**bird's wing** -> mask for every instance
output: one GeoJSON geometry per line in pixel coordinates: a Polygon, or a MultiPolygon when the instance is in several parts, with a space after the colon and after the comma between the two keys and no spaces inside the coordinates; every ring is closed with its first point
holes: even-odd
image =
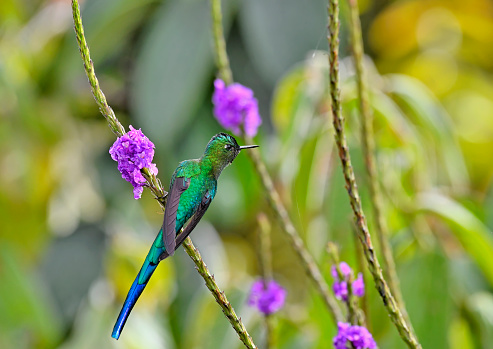
{"type": "Polygon", "coordinates": [[[175,246],[176,230],[176,219],[180,201],[181,194],[187,190],[190,185],[191,179],[200,173],[200,168],[197,160],[185,160],[180,163],[173,174],[170,186],[170,190],[164,215],[162,231],[163,231],[163,244],[166,250],[171,252],[171,256],[174,253],[176,245],[175,246]]]}
{"type": "Polygon", "coordinates": [[[176,244],[175,240],[176,238],[176,233],[175,229],[176,225],[176,217],[181,195],[183,192],[187,190],[190,184],[190,178],[186,177],[179,177],[175,179],[168,197],[168,199],[165,210],[162,231],[163,229],[163,240],[166,251],[170,251],[170,255],[173,255],[175,250],[176,244]]]}
{"type": "MultiPolygon", "coordinates": [[[[193,230],[201,219],[204,214],[208,208],[212,200],[212,196],[208,190],[203,197],[201,202],[197,210],[190,220],[188,224],[179,235],[176,236],[175,247],[175,251],[179,247],[188,236],[193,230]]],[[[161,254],[159,258],[160,262],[170,256],[174,254],[174,250],[170,253],[168,252],[172,250],[165,249],[167,250],[161,254]]]]}

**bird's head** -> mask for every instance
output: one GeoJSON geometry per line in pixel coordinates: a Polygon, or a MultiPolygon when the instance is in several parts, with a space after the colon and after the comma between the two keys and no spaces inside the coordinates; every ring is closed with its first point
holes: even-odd
{"type": "Polygon", "coordinates": [[[207,158],[217,165],[219,170],[221,171],[233,161],[242,149],[246,149],[258,147],[257,145],[242,146],[240,147],[234,137],[228,134],[224,133],[219,133],[212,137],[207,146],[204,155],[207,158]]]}

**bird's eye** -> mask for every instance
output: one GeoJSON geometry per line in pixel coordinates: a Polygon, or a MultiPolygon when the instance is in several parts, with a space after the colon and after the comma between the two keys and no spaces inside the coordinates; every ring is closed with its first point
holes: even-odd
{"type": "Polygon", "coordinates": [[[232,145],[228,144],[227,144],[223,147],[227,150],[231,150],[232,149],[232,145]]]}

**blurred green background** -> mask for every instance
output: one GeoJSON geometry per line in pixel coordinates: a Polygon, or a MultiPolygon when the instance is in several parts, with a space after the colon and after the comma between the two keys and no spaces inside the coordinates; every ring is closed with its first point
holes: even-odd
{"type": "MultiPolygon", "coordinates": [[[[107,151],[114,140],[92,97],[72,29],[70,0],[1,0],[0,5],[0,348],[241,348],[240,342],[203,284],[188,256],[181,250],[160,267],[137,304],[118,343],[109,336],[125,296],[160,225],[163,215],[148,191],[139,202],[133,199],[131,185],[123,180],[107,151]]],[[[486,0],[399,1],[363,0],[360,5],[372,106],[374,110],[378,168],[384,199],[384,210],[408,311],[424,348],[493,348],[493,202],[493,2],[486,0]]],[[[333,142],[327,104],[326,1],[316,0],[227,0],[223,2],[227,44],[235,80],[253,88],[259,101],[263,124],[256,140],[297,227],[331,283],[325,245],[329,239],[338,243],[342,258],[358,269],[349,204],[333,142]]],[[[139,128],[155,143],[159,176],[166,188],[170,175],[180,160],[199,157],[211,136],[222,130],[212,116],[211,98],[214,69],[208,2],[195,0],[81,0],[83,22],[98,77],[109,102],[124,125],[139,128]]],[[[250,287],[259,274],[256,251],[258,211],[272,216],[247,157],[241,155],[221,176],[217,198],[192,236],[213,273],[261,349],[265,338],[262,316],[244,304],[250,287]]],[[[285,237],[273,221],[274,278],[288,290],[287,304],[278,314],[279,348],[330,348],[336,328],[285,237]]],[[[342,0],[341,74],[348,139],[369,223],[373,227],[361,152],[356,92],[348,42],[347,5],[342,0]]],[[[404,348],[367,273],[366,308],[369,326],[380,348],[404,348]]]]}

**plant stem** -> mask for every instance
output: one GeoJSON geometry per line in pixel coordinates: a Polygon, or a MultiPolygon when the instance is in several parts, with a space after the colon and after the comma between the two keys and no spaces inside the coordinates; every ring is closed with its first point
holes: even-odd
{"type": "Polygon", "coordinates": [[[98,80],[95,74],[93,62],[90,57],[89,49],[85,39],[78,1],[74,0],[72,2],[72,8],[74,23],[74,28],[76,33],[76,37],[86,73],[90,84],[93,95],[98,105],[103,116],[106,118],[113,133],[119,137],[125,134],[125,130],[121,124],[117,119],[111,107],[107,103],[106,98],[99,86],[98,80]]]}
{"type": "MultiPolygon", "coordinates": [[[[358,270],[362,272],[363,281],[366,286],[367,282],[365,277],[365,273],[363,273],[364,267],[364,254],[361,246],[358,241],[358,235],[356,231],[356,226],[355,228],[353,224],[352,233],[353,237],[355,246],[356,262],[357,260],[358,270]]],[[[371,332],[372,330],[371,326],[369,310],[368,301],[368,295],[366,291],[362,298],[361,304],[361,308],[363,315],[364,322],[364,326],[371,332]]]]}
{"type": "Polygon", "coordinates": [[[267,217],[264,213],[259,213],[257,217],[259,228],[258,245],[259,243],[259,258],[261,273],[265,287],[268,283],[272,278],[272,269],[271,246],[271,241],[270,237],[271,227],[267,217]]]}
{"type": "Polygon", "coordinates": [[[216,63],[219,72],[219,76],[225,83],[227,85],[231,84],[233,81],[232,73],[230,68],[229,59],[227,54],[222,22],[221,0],[211,0],[211,10],[212,28],[214,40],[214,45],[216,49],[214,50],[216,63]]]}
{"type": "MultiPolygon", "coordinates": [[[[79,1],[75,0],[72,3],[72,9],[74,24],[74,28],[81,56],[89,83],[91,87],[92,93],[101,113],[108,122],[110,128],[117,137],[121,137],[126,133],[125,129],[116,117],[113,110],[108,104],[106,98],[99,85],[99,82],[96,76],[93,63],[90,57],[90,52],[85,37],[78,2],[79,1]]],[[[144,167],[141,171],[143,176],[148,181],[148,186],[156,199],[164,206],[166,203],[167,192],[162,189],[159,180],[144,167]]]]}
{"type": "Polygon", "coordinates": [[[339,278],[338,282],[345,280],[347,285],[347,292],[348,290],[347,298],[344,302],[346,305],[348,313],[347,314],[347,320],[350,324],[355,325],[364,326],[364,316],[363,312],[359,309],[358,304],[357,297],[353,293],[352,286],[354,279],[353,275],[350,275],[349,278],[345,277],[340,268],[340,261],[337,247],[333,242],[329,242],[326,248],[333,265],[336,269],[339,278]]]}
{"type": "Polygon", "coordinates": [[[190,237],[187,237],[184,241],[183,246],[196,265],[196,268],[204,280],[207,287],[213,295],[217,302],[221,307],[225,315],[237,333],[240,339],[247,348],[257,348],[241,320],[241,318],[238,318],[233,308],[227,299],[223,291],[220,290],[213,276],[208,269],[199,252],[192,243],[190,237]]]}
{"type": "MultiPolygon", "coordinates": [[[[271,231],[270,224],[266,215],[260,212],[257,217],[259,228],[259,259],[262,278],[264,286],[267,290],[269,282],[273,279],[272,264],[271,241],[270,237],[271,231]]],[[[272,349],[276,347],[275,320],[274,314],[264,314],[264,318],[266,327],[266,349],[272,349]]]]}
{"type": "Polygon", "coordinates": [[[259,250],[260,273],[264,282],[265,287],[272,278],[272,261],[271,246],[270,237],[271,227],[269,221],[264,213],[259,213],[257,216],[257,220],[259,228],[258,238],[259,250]]]}
{"type": "Polygon", "coordinates": [[[330,80],[330,94],[335,135],[335,140],[338,148],[347,190],[351,206],[354,213],[358,236],[363,248],[369,269],[372,275],[377,289],[382,298],[384,305],[388,312],[401,337],[409,348],[422,348],[412,330],[407,324],[383,276],[383,273],[372,245],[371,238],[361,203],[354,173],[346,140],[340,95],[339,78],[339,63],[338,59],[339,51],[339,7],[338,0],[329,0],[328,11],[328,29],[330,80]]]}
{"type": "MultiPolygon", "coordinates": [[[[84,34],[78,1],[72,0],[72,9],[74,21],[74,27],[85,70],[95,99],[103,115],[107,120],[113,132],[119,137],[125,134],[125,130],[114,114],[113,110],[109,106],[104,95],[99,86],[84,34]]],[[[245,346],[252,349],[257,348],[242,322],[237,316],[234,310],[223,292],[219,288],[215,281],[213,276],[208,269],[199,252],[194,246],[189,236],[183,244],[190,257],[194,262],[199,273],[203,278],[207,286],[222,309],[234,329],[245,346]]],[[[160,180],[150,173],[145,167],[142,172],[147,181],[147,186],[158,200],[164,212],[167,192],[163,190],[160,180]]]]}
{"type": "Polygon", "coordinates": [[[350,7],[350,25],[352,49],[354,61],[358,94],[360,104],[361,134],[363,151],[368,179],[370,198],[373,209],[373,214],[375,221],[375,228],[383,258],[383,272],[391,290],[394,295],[401,310],[409,325],[410,323],[405,307],[402,295],[390,244],[388,238],[388,230],[382,212],[382,203],[377,170],[375,166],[375,144],[373,132],[373,113],[370,107],[368,88],[363,63],[363,54],[364,54],[360,21],[359,18],[358,5],[356,0],[348,0],[350,7]]]}
{"type": "MultiPolygon", "coordinates": [[[[322,274],[315,261],[304,245],[304,243],[290,219],[288,214],[277,192],[274,187],[273,182],[266,168],[259,155],[256,151],[250,151],[248,154],[252,161],[255,169],[261,179],[268,202],[276,214],[281,224],[282,230],[287,234],[290,239],[291,244],[299,256],[308,276],[314,281],[317,289],[322,296],[335,322],[343,320],[341,311],[334,297],[331,293],[322,274]]],[[[214,48],[219,75],[227,85],[233,82],[231,71],[227,54],[222,25],[221,5],[219,0],[211,0],[211,11],[214,40],[214,48]]],[[[243,137],[246,144],[253,144],[250,137],[243,137]]]]}
{"type": "MultiPolygon", "coordinates": [[[[343,317],[340,309],[334,297],[330,291],[326,282],[320,270],[312,256],[305,247],[304,243],[290,219],[288,214],[282,203],[281,199],[275,188],[272,180],[268,173],[264,163],[262,161],[258,152],[251,150],[248,154],[252,161],[255,169],[262,182],[268,203],[276,214],[283,230],[288,236],[292,246],[300,258],[303,266],[307,274],[315,284],[330,312],[335,322],[342,321],[343,317]]],[[[253,140],[249,137],[245,137],[246,144],[252,144],[253,140]]]]}

